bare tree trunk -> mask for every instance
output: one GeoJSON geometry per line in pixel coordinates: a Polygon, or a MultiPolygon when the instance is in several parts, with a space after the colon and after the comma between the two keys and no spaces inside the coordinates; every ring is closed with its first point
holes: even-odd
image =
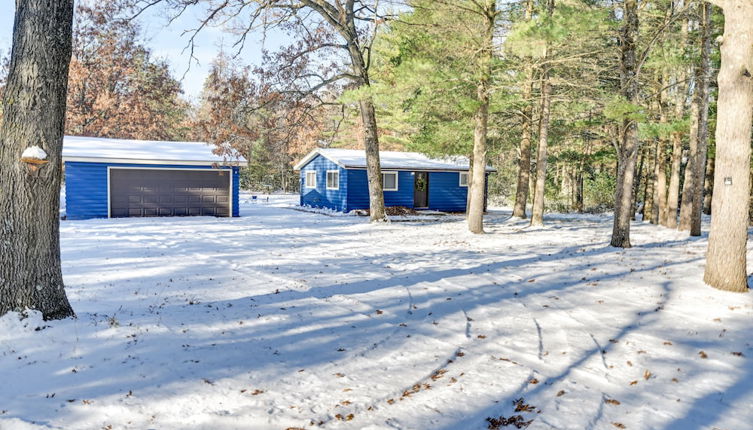
{"type": "Polygon", "coordinates": [[[700,8],[701,24],[701,60],[697,83],[697,95],[699,108],[698,117],[697,146],[697,158],[694,170],[694,190],[692,197],[690,231],[690,236],[701,236],[701,216],[704,200],[704,182],[708,145],[709,91],[711,70],[712,16],[712,5],[703,1],[700,8]]]}
{"type": "Polygon", "coordinates": [[[681,163],[683,147],[682,142],[682,138],[680,133],[674,133],[672,136],[672,146],[671,163],[670,178],[667,196],[666,222],[664,225],[669,228],[677,228],[677,212],[679,200],[680,178],[681,163]]]}
{"type": "Polygon", "coordinates": [[[479,104],[475,116],[474,141],[472,160],[473,164],[471,171],[472,179],[469,185],[470,201],[470,207],[467,215],[468,229],[473,233],[483,233],[483,217],[485,209],[486,193],[486,152],[490,95],[490,87],[492,75],[493,48],[494,44],[493,40],[497,14],[496,5],[496,0],[485,0],[483,12],[486,19],[481,62],[480,78],[477,87],[477,100],[479,104]]]}
{"type": "Polygon", "coordinates": [[[716,137],[716,160],[711,225],[704,278],[705,282],[715,288],[738,292],[748,291],[746,267],[746,246],[747,242],[750,159],[751,145],[751,129],[753,118],[753,33],[753,3],[749,0],[724,0],[723,5],[725,26],[721,51],[721,65],[718,77],[719,92],[716,137]]]}
{"type": "Polygon", "coordinates": [[[385,209],[379,151],[376,117],[375,110],[371,99],[359,100],[359,105],[364,135],[364,146],[366,154],[367,173],[370,203],[370,218],[371,222],[383,222],[387,220],[385,209]]]}
{"type": "MultiPolygon", "coordinates": [[[[531,226],[543,226],[543,219],[544,207],[548,149],[548,137],[550,117],[551,91],[548,66],[544,66],[541,72],[540,118],[539,122],[536,173],[533,203],[532,207],[531,226]]],[[[547,15],[550,19],[553,15],[555,4],[554,0],[547,0],[547,15]]],[[[545,46],[544,58],[549,57],[549,43],[547,40],[545,46]]]]}
{"type": "MultiPolygon", "coordinates": [[[[383,188],[379,152],[378,132],[375,109],[371,98],[367,97],[359,101],[361,124],[363,128],[364,148],[366,155],[367,174],[370,204],[370,222],[383,222],[387,220],[384,204],[383,188]]],[[[358,45],[358,37],[355,24],[347,22],[351,25],[343,26],[340,34],[346,39],[353,69],[359,80],[355,83],[359,87],[369,87],[370,83],[368,68],[361,49],[358,45]]]]}
{"type": "MultiPolygon", "coordinates": [[[[682,231],[689,231],[691,226],[691,215],[693,203],[693,197],[696,192],[702,192],[702,188],[696,186],[696,173],[698,170],[699,154],[698,141],[700,105],[699,95],[700,89],[696,87],[696,91],[691,108],[691,124],[689,136],[689,149],[688,162],[685,170],[680,211],[680,217],[678,229],[682,231]]],[[[697,79],[697,87],[700,86],[697,79]]]]}
{"type": "MultiPolygon", "coordinates": [[[[615,199],[615,208],[613,230],[610,244],[615,247],[630,248],[630,225],[632,205],[633,182],[639,147],[637,124],[634,119],[627,118],[623,120],[621,141],[618,145],[618,169],[615,199]]],[[[627,102],[638,104],[638,67],[636,55],[636,41],[639,23],[637,9],[637,0],[625,0],[623,8],[623,25],[621,29],[621,92],[627,102]]]]}
{"type": "Polygon", "coordinates": [[[59,202],[62,166],[62,145],[64,129],[68,72],[71,55],[73,0],[48,1],[44,0],[17,0],[13,36],[13,44],[8,78],[3,97],[3,123],[0,134],[0,220],[2,220],[0,252],[0,315],[13,311],[32,309],[41,311],[45,319],[65,318],[74,314],[65,293],[61,269],[59,235],[59,202]],[[33,146],[39,146],[47,153],[46,164],[32,165],[21,161],[21,156],[25,149],[33,146]]]}
{"type": "Polygon", "coordinates": [[[644,165],[644,156],[643,151],[639,151],[639,159],[638,166],[634,180],[633,196],[632,201],[632,213],[631,220],[634,221],[636,220],[636,213],[638,210],[637,206],[638,202],[638,196],[640,189],[640,183],[642,178],[644,165]]]}
{"type": "Polygon", "coordinates": [[[692,124],[689,139],[689,160],[686,168],[680,217],[679,230],[690,231],[691,235],[696,236],[700,235],[702,202],[703,196],[703,174],[705,169],[706,161],[708,126],[708,84],[709,78],[711,39],[710,41],[711,11],[711,5],[702,1],[698,6],[701,53],[700,67],[696,69],[696,87],[691,112],[692,124]]]}
{"type": "Polygon", "coordinates": [[[661,191],[664,187],[663,182],[660,182],[660,178],[663,173],[661,164],[662,148],[661,140],[657,140],[654,152],[654,163],[652,191],[652,209],[651,224],[657,224],[660,222],[661,212],[661,191]]]}
{"type": "MultiPolygon", "coordinates": [[[[531,169],[531,132],[533,120],[532,98],[533,88],[533,68],[530,64],[525,66],[525,80],[522,94],[523,102],[525,103],[522,116],[523,121],[521,135],[516,193],[514,207],[512,217],[526,218],[526,209],[529,191],[529,185],[531,169]]],[[[533,11],[533,0],[527,0],[526,6],[525,19],[526,22],[530,21],[533,11]]]]}
{"type": "MultiPolygon", "coordinates": [[[[677,228],[677,223],[680,189],[681,164],[683,153],[683,148],[682,131],[677,131],[671,135],[672,144],[671,167],[670,182],[668,192],[668,203],[667,208],[668,214],[666,226],[670,228],[677,228]]],[[[676,77],[675,112],[675,121],[682,121],[684,117],[687,84],[685,82],[687,76],[687,72],[683,65],[676,77]]],[[[688,36],[688,20],[682,22],[680,42],[681,48],[684,50],[687,44],[688,36]]]]}
{"type": "Polygon", "coordinates": [[[647,172],[644,181],[644,189],[643,193],[644,197],[643,220],[655,224],[654,211],[654,197],[655,169],[656,159],[655,154],[655,150],[647,146],[646,154],[648,158],[647,172]]]}
{"type": "Polygon", "coordinates": [[[550,104],[551,102],[548,70],[544,70],[541,79],[541,102],[537,157],[536,170],[536,174],[531,221],[530,225],[535,226],[543,226],[544,200],[547,167],[548,147],[548,137],[550,114],[550,104]]]}
{"type": "Polygon", "coordinates": [[[514,207],[512,216],[522,218],[526,218],[526,207],[528,198],[531,167],[531,137],[532,117],[533,113],[530,105],[532,94],[532,86],[533,72],[530,66],[526,70],[527,81],[524,85],[524,89],[523,96],[526,101],[526,107],[523,114],[523,126],[521,134],[519,163],[518,168],[517,184],[514,207]]]}
{"type": "Polygon", "coordinates": [[[713,196],[714,179],[715,169],[715,157],[708,157],[705,170],[704,186],[703,205],[703,214],[707,215],[711,215],[713,196]]]}

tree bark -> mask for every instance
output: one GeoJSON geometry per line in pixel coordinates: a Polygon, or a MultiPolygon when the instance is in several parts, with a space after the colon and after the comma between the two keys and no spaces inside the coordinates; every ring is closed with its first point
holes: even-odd
{"type": "Polygon", "coordinates": [[[633,194],[632,201],[632,213],[631,220],[634,221],[636,220],[636,213],[638,210],[637,206],[638,204],[638,196],[640,189],[640,185],[643,174],[644,163],[645,159],[643,151],[639,151],[639,159],[638,166],[634,180],[633,194]]]}
{"type": "Polygon", "coordinates": [[[359,105],[364,135],[364,146],[366,154],[367,174],[370,203],[370,218],[371,222],[382,222],[387,221],[385,209],[379,151],[376,117],[374,106],[371,98],[359,101],[359,105]]]}
{"type": "MultiPolygon", "coordinates": [[[[680,191],[681,164],[683,152],[683,131],[675,131],[671,137],[672,144],[671,167],[670,181],[668,190],[667,219],[666,226],[670,228],[677,228],[678,224],[677,222],[680,191]]],[[[684,119],[686,95],[687,86],[685,82],[687,78],[687,72],[682,65],[676,77],[675,112],[675,121],[681,121],[684,119]]],[[[680,42],[681,48],[684,50],[687,45],[688,37],[688,19],[682,22],[680,42]]]]}
{"type": "Polygon", "coordinates": [[[694,171],[694,186],[695,190],[692,195],[690,232],[690,236],[701,236],[701,216],[703,207],[705,186],[704,182],[707,160],[708,143],[709,95],[710,77],[712,68],[711,63],[712,33],[712,5],[702,1],[701,12],[701,62],[698,76],[697,93],[699,109],[698,116],[697,147],[697,159],[694,171]]]}
{"type": "MultiPolygon", "coordinates": [[[[518,173],[515,200],[512,216],[520,218],[526,218],[526,209],[529,191],[529,185],[531,170],[531,135],[533,119],[532,99],[533,89],[533,67],[529,64],[525,66],[525,81],[523,85],[522,97],[524,103],[524,107],[522,115],[522,126],[520,146],[520,153],[518,165],[518,173]]],[[[524,18],[526,22],[530,21],[533,11],[533,0],[527,0],[525,16],[524,18]]]]}
{"type": "Polygon", "coordinates": [[[647,173],[644,180],[644,189],[643,193],[644,197],[643,220],[655,224],[654,211],[654,195],[655,173],[655,166],[656,162],[655,149],[647,148],[647,156],[648,158],[647,173]]]}
{"type": "Polygon", "coordinates": [[[704,281],[712,287],[728,291],[743,292],[748,291],[746,268],[750,160],[751,144],[751,129],[753,118],[753,27],[753,3],[749,0],[725,0],[723,4],[725,26],[721,51],[721,65],[718,77],[719,92],[716,137],[716,161],[714,181],[714,195],[704,281]]]}
{"type": "MultiPolygon", "coordinates": [[[[618,147],[618,170],[615,197],[615,208],[613,230],[610,245],[616,247],[631,248],[630,235],[630,226],[632,207],[633,182],[639,146],[637,124],[634,119],[626,118],[623,120],[621,141],[618,147]]],[[[636,43],[639,23],[637,9],[637,0],[625,0],[623,7],[623,25],[621,29],[621,92],[626,101],[633,104],[638,104],[638,67],[636,55],[637,48],[636,43]]]]}
{"type": "Polygon", "coordinates": [[[706,158],[708,134],[708,109],[709,99],[708,92],[710,65],[711,37],[711,4],[704,2],[700,2],[698,8],[701,58],[699,66],[696,71],[696,89],[691,112],[692,125],[689,140],[689,161],[686,170],[681,209],[679,229],[689,231],[691,236],[699,236],[701,232],[701,216],[703,197],[703,182],[706,163],[706,158]]]}
{"type": "Polygon", "coordinates": [[[683,147],[681,133],[673,133],[671,140],[672,144],[670,179],[667,195],[666,216],[664,225],[669,228],[677,228],[677,214],[679,199],[681,162],[683,147]]]}
{"type": "MultiPolygon", "coordinates": [[[[551,97],[550,96],[551,88],[549,80],[549,67],[545,65],[541,72],[540,97],[540,119],[539,123],[537,155],[536,172],[531,220],[530,226],[543,226],[543,219],[544,207],[548,149],[548,134],[549,130],[551,97]]],[[[547,15],[550,20],[552,18],[555,5],[554,0],[547,0],[547,15]]],[[[546,39],[544,57],[545,59],[549,57],[549,41],[546,39]]]]}
{"type": "MultiPolygon", "coordinates": [[[[699,97],[700,88],[696,88],[696,92],[691,107],[691,124],[689,136],[689,149],[688,162],[686,166],[683,184],[679,223],[677,228],[682,231],[689,231],[691,226],[691,215],[693,204],[693,197],[696,192],[702,192],[702,188],[696,187],[696,172],[698,171],[699,155],[698,139],[699,129],[700,104],[699,97]]],[[[700,87],[700,83],[696,79],[697,87],[700,87]]]]}
{"type": "Polygon", "coordinates": [[[486,19],[480,68],[480,77],[477,87],[477,97],[478,107],[475,115],[474,142],[472,160],[473,164],[471,170],[472,178],[469,184],[470,202],[467,218],[469,231],[478,234],[483,233],[483,216],[485,208],[486,188],[486,152],[490,95],[490,86],[492,74],[494,31],[497,13],[495,0],[486,0],[483,13],[486,19]]]}
{"type": "MultiPolygon", "coordinates": [[[[385,208],[379,150],[378,132],[375,108],[371,97],[359,100],[360,119],[363,130],[364,148],[366,155],[367,175],[370,204],[370,222],[387,222],[385,208]]],[[[370,86],[370,81],[368,67],[364,59],[362,50],[358,45],[358,35],[353,22],[345,22],[344,29],[340,33],[346,40],[353,70],[358,78],[356,84],[358,88],[370,86]]]]}
{"type": "Polygon", "coordinates": [[[703,214],[707,215],[711,215],[713,196],[713,191],[715,163],[715,157],[708,157],[706,162],[704,184],[703,207],[703,214]]]}
{"type": "Polygon", "coordinates": [[[548,70],[544,70],[541,79],[541,101],[537,159],[533,206],[530,226],[543,226],[544,200],[547,168],[548,146],[548,136],[550,116],[550,105],[551,101],[550,92],[549,74],[548,70]]]}
{"type": "Polygon", "coordinates": [[[62,145],[64,129],[68,72],[71,55],[73,0],[48,1],[44,0],[17,0],[9,74],[3,97],[3,122],[0,131],[0,209],[0,315],[13,311],[31,309],[40,311],[45,319],[58,319],[74,315],[65,293],[61,269],[59,235],[59,205],[62,164],[62,145]],[[22,152],[30,146],[39,146],[47,153],[46,164],[33,166],[21,161],[22,152]]]}

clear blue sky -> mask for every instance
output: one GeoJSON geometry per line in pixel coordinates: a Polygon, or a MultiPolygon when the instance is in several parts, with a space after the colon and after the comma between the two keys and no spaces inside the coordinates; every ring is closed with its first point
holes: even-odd
{"type": "MultiPolygon", "coordinates": [[[[155,9],[145,14],[140,21],[146,45],[151,48],[155,56],[167,59],[172,66],[174,75],[179,78],[186,74],[182,81],[186,95],[193,98],[197,97],[207,74],[209,64],[224,45],[226,52],[234,53],[232,46],[236,40],[236,36],[224,32],[218,28],[205,28],[197,38],[194,55],[198,58],[200,64],[192,63],[188,72],[189,52],[182,52],[188,41],[189,36],[180,34],[185,30],[194,27],[201,13],[201,9],[195,8],[168,27],[165,10],[155,9]]],[[[10,52],[15,4],[15,0],[0,0],[0,50],[4,54],[10,52]]],[[[259,64],[261,56],[261,38],[247,41],[245,50],[241,53],[240,61],[247,64],[259,64]]],[[[284,42],[281,36],[272,34],[266,40],[266,47],[272,50],[284,42]]]]}

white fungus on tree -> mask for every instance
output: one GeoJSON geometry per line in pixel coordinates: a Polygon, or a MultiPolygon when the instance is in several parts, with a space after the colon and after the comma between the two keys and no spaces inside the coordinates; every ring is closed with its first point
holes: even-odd
{"type": "Polygon", "coordinates": [[[21,157],[24,158],[35,159],[40,160],[44,160],[47,158],[47,154],[41,147],[34,145],[36,146],[31,146],[25,149],[21,157]]]}

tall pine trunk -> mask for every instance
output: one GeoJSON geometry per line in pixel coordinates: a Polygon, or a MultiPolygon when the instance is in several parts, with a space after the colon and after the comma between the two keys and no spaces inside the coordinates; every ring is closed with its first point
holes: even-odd
{"type": "MultiPolygon", "coordinates": [[[[624,118],[621,129],[622,134],[618,149],[618,170],[615,197],[615,208],[612,237],[610,242],[611,246],[626,248],[631,247],[630,236],[630,226],[632,207],[633,182],[639,146],[637,124],[634,119],[624,118]]],[[[637,0],[625,0],[623,7],[623,25],[621,29],[621,92],[626,101],[633,104],[638,104],[638,68],[636,50],[636,42],[639,24],[637,9],[637,0]]]]}
{"type": "Polygon", "coordinates": [[[480,74],[477,86],[477,97],[478,107],[475,115],[474,140],[471,175],[469,186],[470,199],[469,210],[467,215],[468,229],[473,233],[483,233],[483,216],[485,208],[486,188],[486,162],[488,121],[490,98],[490,88],[492,72],[494,33],[497,13],[495,0],[487,0],[484,6],[485,30],[481,54],[480,74]]]}
{"type": "MultiPolygon", "coordinates": [[[[683,142],[682,138],[683,134],[681,131],[676,131],[671,135],[672,147],[671,164],[670,183],[669,181],[667,210],[668,212],[667,221],[665,225],[670,228],[677,228],[678,224],[677,222],[680,191],[681,164],[683,152],[683,142]]],[[[676,77],[675,112],[675,121],[682,121],[684,117],[685,109],[686,92],[687,86],[685,82],[688,73],[682,65],[676,77]]],[[[682,22],[680,42],[681,48],[684,50],[687,44],[688,38],[688,20],[682,22]]]]}
{"type": "Polygon", "coordinates": [[[703,209],[703,214],[707,215],[711,215],[713,196],[713,187],[715,164],[715,157],[708,157],[706,164],[704,182],[703,209]]]}
{"type": "Polygon", "coordinates": [[[708,135],[708,110],[709,98],[708,94],[710,63],[711,39],[711,5],[705,2],[699,2],[698,9],[701,59],[696,72],[696,89],[693,101],[691,117],[692,123],[690,137],[689,160],[686,171],[679,225],[680,230],[690,231],[691,236],[699,236],[701,232],[701,217],[704,186],[703,182],[706,163],[706,158],[708,135]]]}
{"type": "Polygon", "coordinates": [[[59,235],[59,203],[62,167],[62,147],[64,128],[68,72],[71,55],[73,0],[48,1],[44,0],[17,0],[9,74],[3,97],[3,124],[0,130],[0,218],[0,314],[28,309],[41,311],[45,319],[57,319],[72,316],[73,312],[65,293],[61,269],[59,235]],[[47,154],[47,164],[32,166],[20,161],[24,149],[39,145],[47,154]]]}
{"type": "Polygon", "coordinates": [[[545,205],[545,190],[547,166],[548,148],[548,138],[550,115],[550,109],[551,99],[550,95],[551,87],[550,87],[548,70],[544,70],[541,80],[541,101],[538,145],[534,194],[531,221],[530,225],[535,226],[543,226],[543,216],[545,205]]]}
{"type": "Polygon", "coordinates": [[[518,168],[517,183],[514,206],[512,215],[513,217],[526,218],[526,209],[529,191],[529,185],[531,169],[531,140],[532,118],[533,114],[531,105],[533,70],[529,65],[526,69],[526,83],[524,84],[523,97],[526,103],[523,114],[523,125],[521,134],[519,163],[518,168]]]}
{"type": "MultiPolygon", "coordinates": [[[[702,188],[699,189],[696,185],[696,171],[698,170],[699,156],[699,147],[698,143],[699,137],[700,102],[699,97],[700,88],[696,88],[696,90],[690,110],[691,124],[689,135],[689,148],[688,161],[685,171],[683,184],[678,229],[682,231],[689,231],[691,226],[691,215],[693,204],[693,196],[698,191],[702,192],[702,188]]],[[[696,79],[697,87],[701,86],[696,79]]]]}
{"type": "Polygon", "coordinates": [[[699,110],[698,115],[697,148],[697,160],[694,170],[694,190],[692,197],[690,231],[690,236],[701,236],[701,216],[703,207],[705,186],[704,181],[707,161],[708,141],[709,131],[708,127],[709,113],[709,91],[711,70],[712,16],[712,6],[706,2],[702,2],[700,15],[701,19],[701,66],[698,75],[697,94],[699,110]]]}
{"type": "Polygon", "coordinates": [[[749,0],[724,0],[723,5],[725,23],[718,80],[719,91],[716,136],[716,154],[714,182],[714,198],[712,204],[712,215],[704,279],[707,284],[719,289],[738,292],[748,291],[746,267],[746,246],[747,242],[751,131],[753,119],[753,24],[753,3],[749,0]]]}
{"type": "MultiPolygon", "coordinates": [[[[526,218],[526,209],[529,191],[529,185],[531,169],[531,136],[533,120],[532,98],[533,90],[533,68],[529,63],[525,67],[525,81],[523,85],[522,95],[524,106],[522,114],[522,126],[518,167],[517,183],[514,206],[512,216],[522,218],[526,218]]],[[[527,0],[526,6],[526,10],[524,18],[526,22],[530,21],[533,13],[533,0],[527,0]]]]}
{"type": "MultiPolygon", "coordinates": [[[[538,141],[536,171],[536,175],[534,185],[534,194],[530,226],[543,226],[543,220],[547,164],[548,150],[548,137],[550,117],[551,89],[549,78],[549,65],[545,64],[542,69],[541,75],[540,116],[538,135],[538,141]]],[[[554,0],[547,0],[547,15],[550,20],[553,15],[555,5],[554,0]]],[[[546,39],[545,44],[544,61],[546,62],[549,56],[549,41],[546,39]]]]}

